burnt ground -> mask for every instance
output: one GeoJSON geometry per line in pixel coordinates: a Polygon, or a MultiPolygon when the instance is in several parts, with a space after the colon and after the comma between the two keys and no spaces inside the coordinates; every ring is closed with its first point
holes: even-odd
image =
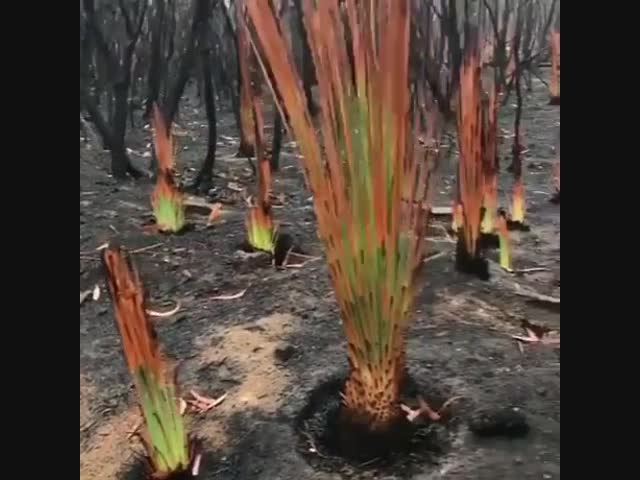
{"type": "MultiPolygon", "coordinates": [[[[277,271],[259,261],[243,258],[236,247],[243,242],[244,195],[254,189],[246,160],[234,158],[238,139],[231,115],[221,113],[220,138],[215,183],[217,194],[223,197],[225,214],[214,226],[206,228],[206,216],[190,215],[196,229],[178,237],[149,234],[142,228],[149,218],[150,182],[115,183],[108,175],[109,154],[80,142],[80,290],[101,286],[102,293],[97,301],[87,300],[80,306],[80,475],[82,480],[123,479],[140,448],[127,434],[139,418],[130,379],[126,370],[95,247],[116,236],[130,251],[150,247],[133,254],[150,296],[150,309],[169,310],[179,301],[181,310],[170,317],[154,319],[165,352],[178,361],[182,391],[193,389],[212,398],[227,393],[224,403],[204,414],[188,414],[191,428],[204,439],[206,454],[201,478],[218,480],[380,478],[493,480],[500,479],[554,479],[560,477],[560,347],[533,345],[520,350],[510,335],[521,334],[522,319],[559,331],[560,313],[516,294],[517,288],[559,298],[560,244],[560,207],[550,204],[553,147],[559,123],[559,108],[548,106],[545,87],[536,81],[525,105],[527,219],[531,233],[513,232],[515,268],[545,267],[549,270],[512,276],[492,266],[492,280],[484,282],[455,273],[453,254],[455,248],[441,228],[432,228],[430,254],[441,253],[426,265],[426,283],[417,300],[415,318],[408,341],[409,367],[427,394],[464,396],[452,409],[453,420],[441,453],[407,469],[335,467],[333,472],[318,467],[310,447],[294,433],[294,422],[314,386],[346,368],[344,341],[326,267],[320,259],[300,267],[277,271]],[[469,430],[469,421],[482,413],[515,407],[525,415],[530,430],[520,439],[501,436],[478,437],[469,430]],[[275,350],[287,347],[292,356],[285,361],[276,358],[275,350]],[[214,296],[235,294],[246,289],[244,296],[230,300],[213,300],[214,296]]],[[[291,143],[283,152],[281,171],[275,174],[273,189],[279,200],[274,212],[284,231],[292,233],[310,256],[323,253],[315,233],[313,210],[291,143]]],[[[206,126],[203,109],[194,101],[185,100],[180,120],[178,162],[185,180],[192,176],[205,150],[206,126]]],[[[145,166],[149,132],[136,127],[129,140],[135,162],[145,166]]],[[[449,205],[453,179],[451,162],[443,161],[437,205],[449,205]]],[[[501,127],[511,130],[513,107],[502,108],[501,127]]],[[[503,172],[501,202],[504,207],[512,179],[503,172]]],[[[506,155],[510,147],[510,139],[501,146],[506,155]]],[[[433,222],[446,226],[449,220],[433,222]]]]}

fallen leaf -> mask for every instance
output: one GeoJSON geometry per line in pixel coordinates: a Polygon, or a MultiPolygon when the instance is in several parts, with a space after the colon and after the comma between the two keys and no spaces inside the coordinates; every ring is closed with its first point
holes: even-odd
{"type": "Polygon", "coordinates": [[[230,190],[238,192],[241,192],[243,189],[238,183],[234,182],[230,182],[227,184],[227,188],[230,190]]]}
{"type": "Polygon", "coordinates": [[[201,462],[202,454],[198,453],[195,458],[193,462],[191,473],[194,478],[198,476],[201,462]]]}
{"type": "Polygon", "coordinates": [[[247,289],[246,287],[245,289],[235,294],[215,296],[210,299],[214,300],[231,300],[241,298],[246,293],[247,289]]]}
{"type": "Polygon", "coordinates": [[[82,305],[91,294],[93,292],[90,290],[86,290],[82,292],[80,292],[80,305],[82,305]]]}
{"type": "Polygon", "coordinates": [[[207,226],[208,226],[215,222],[217,219],[221,217],[222,213],[222,204],[218,202],[219,203],[212,204],[211,206],[211,210],[209,216],[208,215],[207,226]]]}
{"type": "Polygon", "coordinates": [[[160,312],[148,309],[146,311],[147,314],[152,317],[159,317],[164,318],[169,317],[173,315],[179,311],[180,307],[181,307],[180,302],[177,302],[175,307],[171,310],[166,312],[160,312]]]}
{"type": "Polygon", "coordinates": [[[92,300],[94,301],[98,301],[100,297],[101,291],[99,285],[96,284],[92,292],[92,300]]]}

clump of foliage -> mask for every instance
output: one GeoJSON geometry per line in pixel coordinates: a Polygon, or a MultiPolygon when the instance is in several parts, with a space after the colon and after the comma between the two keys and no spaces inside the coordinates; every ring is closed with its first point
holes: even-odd
{"type": "Polygon", "coordinates": [[[374,436],[391,431],[399,424],[407,421],[400,406],[400,391],[407,374],[405,367],[405,336],[424,254],[424,240],[428,217],[429,164],[416,155],[413,142],[415,138],[409,113],[410,99],[408,70],[410,6],[407,0],[372,0],[367,2],[330,0],[302,2],[305,26],[315,67],[320,99],[319,132],[315,127],[289,45],[268,2],[258,0],[247,3],[258,49],[262,54],[266,76],[274,82],[282,109],[300,149],[306,180],[312,191],[319,235],[325,247],[331,279],[348,343],[349,374],[343,389],[339,426],[343,431],[356,429],[374,436]]]}
{"type": "Polygon", "coordinates": [[[117,246],[110,246],[103,251],[102,258],[107,281],[113,304],[114,314],[122,342],[123,350],[127,365],[134,381],[144,419],[144,432],[142,439],[146,450],[150,473],[149,478],[161,480],[184,478],[192,478],[199,462],[199,455],[190,440],[179,407],[175,378],[163,360],[154,330],[145,310],[145,297],[139,274],[117,246]]]}
{"type": "Polygon", "coordinates": [[[274,224],[271,212],[271,205],[269,196],[271,181],[271,167],[269,159],[264,148],[263,121],[260,102],[258,98],[254,98],[254,123],[256,127],[255,139],[256,153],[258,161],[257,176],[258,174],[258,194],[256,200],[255,205],[251,207],[247,215],[245,223],[247,232],[247,240],[254,249],[274,253],[277,230],[274,224]]]}
{"type": "MultiPolygon", "coordinates": [[[[271,178],[271,164],[265,146],[264,123],[261,98],[247,86],[246,92],[253,133],[251,137],[258,164],[257,169],[257,180],[258,192],[253,206],[249,209],[245,222],[248,244],[256,250],[268,252],[274,255],[277,233],[277,229],[273,222],[270,198],[271,178]]],[[[243,41],[248,42],[248,32],[243,16],[239,14],[237,24],[238,33],[242,32],[243,41]]],[[[246,54],[252,53],[250,49],[246,54]]]]}
{"type": "Polygon", "coordinates": [[[153,110],[152,123],[154,147],[158,163],[158,168],[156,184],[151,196],[151,202],[158,230],[162,232],[177,233],[185,227],[185,208],[182,194],[175,184],[174,179],[174,165],[173,144],[170,131],[167,129],[163,114],[156,105],[153,110]]]}
{"type": "Polygon", "coordinates": [[[516,178],[513,185],[512,195],[512,199],[511,218],[512,222],[520,224],[524,224],[525,212],[525,202],[524,187],[523,182],[521,176],[516,178]]]}
{"type": "Polygon", "coordinates": [[[477,274],[483,278],[488,277],[488,266],[482,257],[479,242],[485,182],[483,167],[483,126],[481,95],[481,77],[480,54],[478,44],[477,30],[472,30],[460,72],[459,96],[457,118],[459,156],[457,186],[458,198],[457,203],[461,205],[462,215],[462,223],[458,227],[458,247],[456,251],[456,264],[459,271],[477,274]]]}

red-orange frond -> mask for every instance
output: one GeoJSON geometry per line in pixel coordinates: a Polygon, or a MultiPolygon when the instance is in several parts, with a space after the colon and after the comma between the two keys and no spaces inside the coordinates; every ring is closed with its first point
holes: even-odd
{"type": "Polygon", "coordinates": [[[517,222],[524,223],[525,211],[525,207],[524,188],[523,183],[521,178],[519,178],[514,181],[512,194],[513,198],[512,204],[511,219],[512,221],[517,222]]]}
{"type": "Polygon", "coordinates": [[[174,166],[173,146],[172,143],[171,133],[167,128],[163,113],[157,105],[154,105],[151,120],[155,153],[158,161],[158,166],[159,172],[173,172],[174,166]]]}
{"type": "Polygon", "coordinates": [[[502,214],[500,214],[497,219],[497,228],[499,237],[500,253],[500,263],[501,267],[507,270],[511,270],[512,266],[511,257],[511,247],[510,243],[508,227],[506,217],[502,214]]]}
{"type": "Polygon", "coordinates": [[[179,231],[184,226],[184,212],[182,198],[182,194],[174,183],[174,153],[171,133],[167,128],[162,112],[158,106],[154,104],[153,115],[151,119],[155,152],[158,162],[158,169],[156,183],[151,194],[151,203],[156,219],[156,224],[161,231],[179,231]]]}
{"type": "Polygon", "coordinates": [[[138,374],[140,368],[144,368],[156,374],[158,380],[163,378],[162,363],[160,351],[153,328],[146,314],[144,292],[137,270],[129,263],[119,248],[110,246],[103,251],[102,258],[106,273],[108,286],[112,297],[115,318],[121,335],[124,353],[129,369],[133,375],[138,374]]]}
{"type": "Polygon", "coordinates": [[[255,151],[258,164],[257,172],[258,176],[258,188],[257,203],[264,210],[270,212],[270,203],[269,196],[271,185],[271,165],[265,148],[264,127],[264,123],[262,109],[262,101],[256,97],[253,101],[253,114],[255,130],[255,151]]]}
{"type": "Polygon", "coordinates": [[[480,233],[481,211],[484,187],[482,137],[482,116],[481,97],[480,60],[476,33],[470,43],[470,48],[465,52],[465,56],[460,73],[460,80],[458,114],[458,144],[460,153],[458,175],[458,188],[459,200],[463,208],[463,231],[466,250],[471,256],[475,258],[477,243],[480,233]]]}
{"type": "Polygon", "coordinates": [[[498,127],[497,118],[497,86],[495,82],[492,82],[488,96],[483,103],[482,114],[482,141],[483,161],[482,165],[483,173],[483,205],[485,209],[485,214],[482,225],[482,231],[486,233],[492,233],[494,227],[493,222],[497,207],[497,196],[499,165],[497,145],[497,131],[498,127]]]}
{"type": "Polygon", "coordinates": [[[255,92],[252,87],[252,71],[251,66],[253,58],[253,53],[249,41],[248,34],[244,20],[246,8],[244,4],[244,0],[237,0],[235,5],[236,19],[236,28],[238,55],[238,61],[240,73],[240,116],[241,142],[246,143],[241,148],[249,149],[252,155],[255,148],[255,131],[253,105],[255,92]]]}

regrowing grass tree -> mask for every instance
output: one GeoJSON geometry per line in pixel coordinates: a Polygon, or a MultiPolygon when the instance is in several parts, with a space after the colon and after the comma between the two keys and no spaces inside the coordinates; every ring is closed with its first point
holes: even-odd
{"type": "Polygon", "coordinates": [[[332,284],[335,292],[348,345],[347,353],[350,369],[342,391],[342,402],[337,417],[338,438],[343,451],[366,448],[385,455],[394,445],[388,436],[409,424],[400,406],[400,395],[406,378],[404,338],[424,252],[424,239],[428,216],[427,200],[429,168],[415,153],[409,112],[410,102],[408,63],[410,5],[407,0],[374,0],[367,2],[348,0],[303,1],[303,17],[317,76],[320,102],[319,131],[315,128],[291,50],[268,1],[248,0],[247,5],[255,36],[254,48],[262,53],[261,64],[268,80],[273,77],[284,115],[300,149],[306,180],[312,191],[319,235],[325,247],[332,284]]]}
{"type": "Polygon", "coordinates": [[[485,280],[489,278],[488,265],[482,254],[480,241],[483,194],[485,186],[483,171],[483,131],[481,95],[481,76],[480,55],[477,31],[472,30],[461,67],[457,123],[459,156],[457,185],[458,203],[462,211],[462,224],[457,226],[458,240],[456,254],[456,268],[462,272],[474,274],[485,280]]]}
{"type": "Polygon", "coordinates": [[[111,294],[115,318],[121,338],[126,363],[134,381],[144,419],[145,430],[142,439],[146,450],[149,470],[149,478],[156,480],[173,480],[195,478],[199,467],[200,455],[197,451],[195,442],[189,439],[179,407],[175,377],[163,360],[153,327],[148,318],[145,307],[145,296],[139,275],[118,247],[112,245],[103,251],[102,258],[108,286],[111,294]]]}
{"type": "Polygon", "coordinates": [[[158,163],[158,168],[156,184],[151,196],[151,202],[158,230],[162,232],[177,233],[185,227],[185,208],[182,194],[176,186],[173,178],[174,166],[173,144],[170,131],[168,130],[161,111],[156,105],[153,110],[152,122],[154,147],[158,163]]]}
{"type": "Polygon", "coordinates": [[[247,232],[247,240],[252,248],[274,254],[275,250],[276,230],[272,216],[269,196],[271,183],[271,165],[265,150],[264,127],[261,100],[255,96],[252,100],[253,108],[253,122],[255,126],[255,148],[258,165],[257,171],[258,191],[255,203],[248,212],[245,223],[247,232]]]}
{"type": "Polygon", "coordinates": [[[482,115],[482,164],[484,181],[483,182],[483,215],[481,227],[482,234],[493,234],[495,227],[495,219],[497,211],[497,197],[499,166],[499,159],[497,145],[497,130],[498,126],[497,105],[497,84],[494,82],[489,91],[487,102],[483,104],[482,115]]]}

